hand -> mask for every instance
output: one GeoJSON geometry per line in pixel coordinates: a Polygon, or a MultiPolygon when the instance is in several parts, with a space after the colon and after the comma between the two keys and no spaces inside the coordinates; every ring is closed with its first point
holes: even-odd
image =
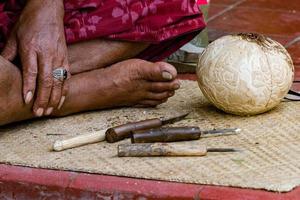
{"type": "Polygon", "coordinates": [[[33,106],[33,110],[36,116],[50,115],[55,108],[60,109],[62,106],[68,89],[63,85],[63,81],[53,78],[52,73],[54,69],[62,67],[69,71],[69,66],[67,58],[67,49],[64,32],[64,26],[63,22],[64,12],[63,0],[52,0],[48,1],[34,0],[28,0],[26,5],[21,14],[20,17],[13,30],[2,53],[2,56],[7,59],[12,61],[18,53],[20,57],[22,65],[23,87],[23,96],[26,104],[30,104],[34,97],[36,97],[33,106]]]}

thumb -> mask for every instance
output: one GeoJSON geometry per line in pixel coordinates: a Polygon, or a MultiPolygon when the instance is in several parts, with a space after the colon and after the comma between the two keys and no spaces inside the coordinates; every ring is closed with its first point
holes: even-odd
{"type": "Polygon", "coordinates": [[[11,61],[16,57],[17,53],[17,42],[15,36],[13,36],[9,38],[6,43],[2,52],[1,51],[1,56],[10,61],[11,61]]]}

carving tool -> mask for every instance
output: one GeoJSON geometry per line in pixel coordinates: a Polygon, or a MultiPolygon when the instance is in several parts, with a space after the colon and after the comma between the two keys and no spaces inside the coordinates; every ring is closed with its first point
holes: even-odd
{"type": "Polygon", "coordinates": [[[185,113],[175,117],[169,118],[158,118],[143,120],[144,121],[133,122],[118,126],[113,128],[109,128],[106,132],[106,138],[107,142],[111,143],[119,141],[130,137],[132,133],[132,131],[143,130],[160,127],[166,124],[168,124],[176,122],[181,120],[185,118],[189,113],[185,113]]]}
{"type": "Polygon", "coordinates": [[[289,101],[300,101],[300,93],[296,91],[290,90],[289,90],[288,94],[283,98],[289,101]]]}
{"type": "Polygon", "coordinates": [[[219,152],[223,153],[228,152],[237,152],[241,151],[236,149],[230,148],[207,148],[206,146],[200,145],[190,144],[168,143],[146,143],[144,144],[123,144],[118,146],[118,156],[121,157],[142,157],[165,156],[204,156],[209,152],[219,152]]]}
{"type": "Polygon", "coordinates": [[[57,140],[53,145],[53,150],[56,151],[61,151],[72,148],[82,146],[88,144],[104,141],[105,139],[105,134],[106,130],[102,130],[98,131],[94,131],[96,132],[81,135],[71,138],[64,140],[57,140]]]}
{"type": "Polygon", "coordinates": [[[165,142],[186,141],[193,140],[197,140],[201,138],[201,137],[222,136],[237,134],[242,130],[237,128],[225,129],[216,129],[203,131],[198,127],[194,126],[192,127],[170,127],[153,129],[140,131],[134,131],[131,137],[132,144],[133,143],[144,143],[165,142]]]}
{"type": "Polygon", "coordinates": [[[88,144],[99,142],[107,140],[109,142],[114,142],[130,137],[131,133],[131,131],[136,130],[141,130],[151,128],[159,127],[165,124],[172,123],[179,121],[186,117],[189,113],[186,113],[175,117],[164,119],[166,118],[159,118],[144,120],[145,121],[133,122],[129,123],[115,127],[111,128],[107,130],[102,130],[91,133],[81,135],[71,138],[64,140],[56,140],[52,148],[55,151],[62,151],[64,150],[81,146],[88,144]]]}

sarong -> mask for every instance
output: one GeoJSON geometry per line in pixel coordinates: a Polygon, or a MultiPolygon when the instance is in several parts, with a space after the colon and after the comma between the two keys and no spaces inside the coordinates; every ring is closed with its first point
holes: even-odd
{"type": "MultiPolygon", "coordinates": [[[[136,57],[151,61],[156,61],[164,59],[193,38],[206,26],[203,17],[195,0],[64,0],[65,11],[64,24],[67,44],[99,38],[112,40],[142,42],[150,43],[150,46],[136,57]]],[[[6,41],[23,8],[26,4],[26,0],[7,0],[0,3],[0,49],[4,47],[6,41]]]]}

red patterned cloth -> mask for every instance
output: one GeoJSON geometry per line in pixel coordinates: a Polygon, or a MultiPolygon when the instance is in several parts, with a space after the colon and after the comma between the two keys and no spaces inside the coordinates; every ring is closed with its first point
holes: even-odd
{"type": "MultiPolygon", "coordinates": [[[[91,39],[100,38],[116,40],[132,41],[147,42],[152,44],[149,47],[137,57],[153,61],[160,60],[168,56],[190,40],[202,30],[205,26],[201,12],[200,12],[195,0],[64,0],[65,8],[65,19],[64,19],[66,39],[68,44],[91,39]]],[[[7,0],[0,4],[0,48],[2,48],[12,28],[25,4],[26,0],[7,0]]]]}

